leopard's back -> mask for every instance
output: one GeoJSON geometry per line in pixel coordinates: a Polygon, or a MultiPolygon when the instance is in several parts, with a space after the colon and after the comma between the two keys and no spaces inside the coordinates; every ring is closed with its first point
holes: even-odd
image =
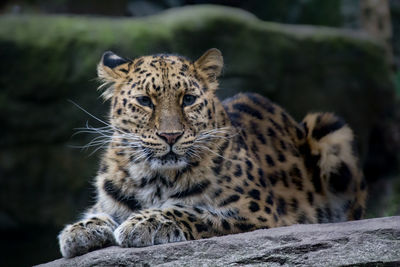
{"type": "Polygon", "coordinates": [[[254,212],[250,209],[249,216],[262,216],[263,211],[271,209],[273,218],[277,221],[277,225],[287,225],[298,223],[334,222],[361,218],[363,214],[365,205],[366,190],[361,170],[359,169],[357,156],[354,150],[354,138],[350,128],[339,119],[331,114],[309,114],[302,124],[298,123],[280,107],[267,99],[257,94],[248,93],[238,95],[224,101],[223,104],[232,123],[238,130],[234,148],[225,154],[226,158],[238,158],[244,162],[251,162],[252,168],[247,164],[242,173],[245,183],[243,188],[246,193],[258,190],[261,196],[255,201],[261,208],[254,212]]]}

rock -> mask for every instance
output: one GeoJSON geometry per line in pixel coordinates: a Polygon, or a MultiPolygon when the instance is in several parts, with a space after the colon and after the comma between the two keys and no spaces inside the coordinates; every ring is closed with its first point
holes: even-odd
{"type": "Polygon", "coordinates": [[[142,248],[129,248],[111,247],[96,251],[77,257],[69,259],[60,259],[39,266],[45,267],[56,266],[152,266],[251,266],[279,266],[283,265],[322,266],[354,265],[359,266],[395,266],[400,263],[400,217],[387,217],[382,218],[331,224],[299,225],[255,231],[247,233],[179,243],[168,244],[142,248]]]}

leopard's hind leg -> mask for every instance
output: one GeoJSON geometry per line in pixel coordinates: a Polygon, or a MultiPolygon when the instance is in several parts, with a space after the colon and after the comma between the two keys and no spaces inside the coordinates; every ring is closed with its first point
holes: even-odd
{"type": "Polygon", "coordinates": [[[307,168],[311,170],[314,187],[322,194],[326,195],[331,214],[323,214],[327,209],[319,209],[317,214],[320,222],[348,220],[354,220],[361,219],[364,215],[366,196],[366,186],[362,171],[360,169],[358,156],[356,152],[353,132],[350,128],[343,120],[331,113],[313,113],[308,115],[302,120],[306,135],[306,142],[303,146],[307,168]]]}

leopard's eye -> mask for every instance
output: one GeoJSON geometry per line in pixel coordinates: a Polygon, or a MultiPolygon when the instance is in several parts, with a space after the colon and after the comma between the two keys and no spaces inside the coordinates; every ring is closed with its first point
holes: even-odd
{"type": "Polygon", "coordinates": [[[136,99],[140,105],[145,106],[152,108],[153,106],[153,104],[150,98],[151,97],[145,96],[139,96],[141,97],[136,97],[136,99]]]}
{"type": "Polygon", "coordinates": [[[187,94],[185,95],[184,95],[182,104],[183,106],[184,107],[192,105],[195,101],[196,100],[196,96],[191,95],[187,94]]]}

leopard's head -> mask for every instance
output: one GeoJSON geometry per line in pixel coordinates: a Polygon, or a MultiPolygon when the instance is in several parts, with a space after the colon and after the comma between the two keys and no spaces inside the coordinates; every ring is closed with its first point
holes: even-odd
{"type": "Polygon", "coordinates": [[[215,96],[215,92],[218,86],[217,79],[221,72],[223,65],[223,59],[220,51],[216,49],[210,49],[197,60],[193,62],[181,56],[163,54],[159,55],[145,56],[130,60],[118,56],[111,52],[105,52],[98,66],[98,76],[103,82],[103,87],[107,87],[103,93],[104,99],[111,100],[110,122],[115,131],[114,135],[115,141],[113,146],[124,149],[125,153],[130,153],[132,162],[147,161],[152,169],[180,169],[185,167],[189,164],[201,161],[203,156],[211,153],[213,144],[220,141],[220,137],[226,135],[227,120],[221,104],[215,96]]]}

